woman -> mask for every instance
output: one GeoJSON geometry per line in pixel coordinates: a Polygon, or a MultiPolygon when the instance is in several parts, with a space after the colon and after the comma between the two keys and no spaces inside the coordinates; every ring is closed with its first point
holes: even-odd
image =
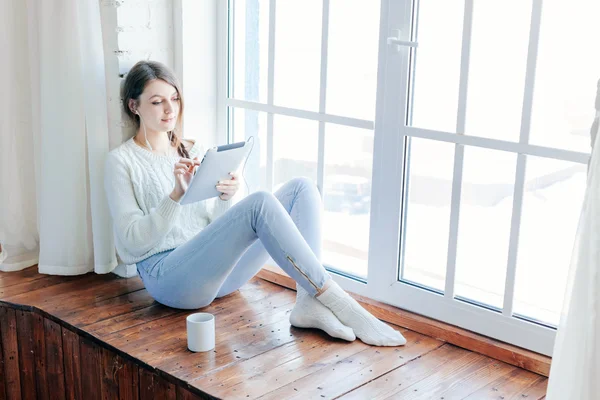
{"type": "Polygon", "coordinates": [[[118,254],[126,264],[135,264],[147,290],[156,301],[174,308],[195,309],[207,306],[216,298],[224,296],[238,289],[258,272],[269,256],[297,282],[297,300],[289,321],[296,327],[322,329],[332,336],[351,341],[357,337],[367,344],[391,346],[401,345],[407,342],[402,335],[370,314],[336,284],[319,261],[321,250],[321,203],[317,188],[307,179],[292,179],[274,194],[262,191],[251,194],[232,206],[232,198],[238,192],[240,179],[236,173],[231,173],[231,178],[215,184],[222,194],[217,198],[183,206],[178,203],[188,187],[203,150],[197,143],[180,139],[176,132],[183,115],[183,99],[177,80],[169,69],[157,62],[140,61],[131,70],[124,81],[123,96],[124,111],[134,122],[137,128],[134,137],[112,151],[107,158],[105,187],[113,221],[118,254]]]}

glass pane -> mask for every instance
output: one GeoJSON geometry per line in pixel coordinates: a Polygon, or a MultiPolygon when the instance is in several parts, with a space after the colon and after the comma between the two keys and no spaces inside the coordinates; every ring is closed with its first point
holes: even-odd
{"type": "Polygon", "coordinates": [[[600,25],[597,20],[600,13],[600,1],[577,0],[573,2],[550,1],[543,4],[541,28],[536,70],[531,127],[530,143],[534,144],[586,152],[590,152],[590,130],[595,114],[594,106],[597,84],[600,77],[600,54],[597,50],[600,34],[600,25]]]}
{"type": "Polygon", "coordinates": [[[266,190],[266,154],[267,132],[266,113],[245,109],[239,109],[230,109],[233,113],[233,142],[237,142],[247,140],[250,136],[254,136],[254,146],[246,164],[244,171],[244,177],[251,192],[259,190],[266,190]]]}
{"type": "Polygon", "coordinates": [[[366,280],[369,245],[372,165],[373,159],[373,131],[332,124],[327,124],[326,129],[325,144],[324,201],[323,236],[324,234],[323,261],[328,267],[366,280]]]}
{"type": "MultiPolygon", "coordinates": [[[[512,0],[507,2],[474,2],[470,48],[465,133],[483,137],[516,141],[519,137],[532,1],[512,0]],[[510,29],[506,29],[506,21],[510,21],[510,29]]],[[[419,47],[416,52],[412,117],[412,126],[456,133],[462,45],[464,2],[436,1],[420,2],[418,28],[419,47]]]]}
{"type": "Polygon", "coordinates": [[[380,7],[380,0],[332,0],[330,4],[329,21],[326,112],[330,114],[347,116],[361,119],[374,120],[376,99],[379,21],[380,7]],[[360,25],[360,29],[355,28],[360,25]]]}
{"type": "Polygon", "coordinates": [[[523,97],[531,16],[532,0],[511,0],[510,1],[482,2],[474,2],[467,99],[466,133],[479,136],[503,140],[518,141],[520,132],[523,97]]]}
{"type": "Polygon", "coordinates": [[[277,190],[282,184],[295,177],[304,176],[313,179],[316,184],[317,176],[318,134],[318,122],[310,120],[279,115],[275,115],[274,118],[274,190],[277,190]]]}
{"type": "Polygon", "coordinates": [[[514,313],[536,320],[552,324],[558,325],[562,308],[563,296],[566,285],[574,241],[586,187],[587,166],[580,164],[530,156],[527,161],[525,190],[520,229],[515,288],[514,313]]]}
{"type": "Polygon", "coordinates": [[[465,147],[457,249],[455,292],[456,296],[502,309],[510,232],[516,162],[516,154],[488,149],[465,147]]]}
{"type": "Polygon", "coordinates": [[[407,174],[408,202],[405,207],[403,255],[403,265],[401,279],[439,290],[444,291],[445,285],[451,200],[454,157],[454,151],[455,145],[431,140],[412,138],[410,142],[409,161],[407,174]]]}
{"type": "Polygon", "coordinates": [[[419,2],[418,41],[420,46],[416,52],[413,95],[412,126],[450,132],[455,132],[456,128],[459,83],[464,1],[431,0],[419,2]]]}
{"type": "Polygon", "coordinates": [[[302,109],[312,111],[318,111],[319,103],[322,19],[322,1],[316,0],[306,0],[302,1],[276,1],[276,23],[274,93],[274,103],[279,106],[302,109]]]}
{"type": "Polygon", "coordinates": [[[269,0],[233,0],[233,61],[232,65],[233,83],[233,97],[237,99],[267,103],[268,69],[269,0]]]}

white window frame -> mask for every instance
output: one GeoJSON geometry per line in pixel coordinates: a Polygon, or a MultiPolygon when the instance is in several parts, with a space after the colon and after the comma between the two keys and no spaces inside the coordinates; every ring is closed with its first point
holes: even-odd
{"type": "MultiPolygon", "coordinates": [[[[374,157],[380,161],[377,166],[386,165],[386,180],[402,182],[404,163],[395,161],[404,158],[404,147],[407,137],[423,138],[455,144],[455,157],[447,269],[444,294],[438,294],[398,280],[398,269],[393,271],[390,265],[400,265],[393,254],[398,254],[403,217],[397,204],[403,202],[401,186],[391,191],[383,185],[383,171],[374,170],[373,199],[379,202],[379,214],[372,222],[372,230],[378,233],[378,240],[371,240],[371,251],[373,256],[369,261],[369,283],[375,283],[373,294],[377,294],[381,300],[424,315],[547,355],[551,355],[556,332],[553,328],[517,318],[513,314],[514,287],[526,161],[528,155],[587,164],[590,154],[528,144],[537,53],[541,16],[542,0],[533,0],[525,90],[522,108],[522,118],[519,142],[510,142],[464,134],[466,110],[466,98],[473,0],[466,0],[463,31],[463,48],[461,60],[458,119],[455,133],[437,131],[406,126],[408,76],[410,47],[403,47],[397,54],[388,49],[380,52],[380,63],[385,65],[378,87],[384,90],[382,102],[378,106],[377,126],[381,127],[381,133],[376,129],[376,145],[374,157]],[[501,313],[457,299],[454,292],[455,264],[462,178],[464,146],[469,146],[504,151],[517,154],[517,158],[508,260],[505,284],[505,299],[501,313]],[[385,112],[394,107],[402,113],[385,112]],[[400,75],[393,71],[404,71],[400,75]],[[397,168],[389,170],[393,164],[397,168]]],[[[390,7],[389,12],[381,12],[389,17],[382,20],[382,42],[399,28],[404,34],[400,39],[411,41],[411,30],[412,0],[387,0],[386,5],[390,7]],[[407,16],[400,20],[399,15],[407,16]]]]}
{"type": "Polygon", "coordinates": [[[228,98],[227,93],[228,57],[234,53],[227,45],[229,12],[228,1],[219,2],[218,21],[218,114],[219,138],[224,141],[228,138],[229,108],[254,110],[267,113],[267,187],[273,189],[273,118],[275,114],[319,121],[318,184],[322,190],[324,164],[325,122],[374,131],[372,200],[368,265],[368,277],[366,282],[333,272],[334,280],[347,290],[377,300],[547,355],[552,355],[556,329],[513,317],[514,287],[526,161],[527,155],[588,164],[590,154],[528,144],[533,92],[533,84],[541,15],[542,0],[533,0],[533,5],[520,136],[518,143],[464,134],[470,34],[473,0],[466,0],[459,100],[458,134],[405,126],[406,119],[409,59],[410,47],[404,47],[398,52],[391,51],[393,45],[387,45],[387,38],[393,36],[398,28],[403,34],[402,40],[411,41],[411,16],[413,0],[381,0],[378,72],[375,121],[325,114],[329,0],[323,0],[323,17],[319,113],[273,105],[273,73],[275,42],[275,14],[276,0],[270,0],[267,104],[228,98]],[[513,210],[505,287],[505,298],[502,311],[498,312],[456,299],[454,291],[455,265],[464,146],[497,150],[517,154],[513,210]],[[389,182],[403,182],[404,161],[406,137],[424,138],[455,144],[455,157],[447,269],[444,295],[398,280],[402,223],[403,184],[390,187],[389,182]]]}

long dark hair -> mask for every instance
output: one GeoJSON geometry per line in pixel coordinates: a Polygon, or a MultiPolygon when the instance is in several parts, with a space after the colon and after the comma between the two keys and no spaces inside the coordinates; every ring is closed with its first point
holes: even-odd
{"type": "MultiPolygon", "coordinates": [[[[126,76],[122,92],[122,102],[124,111],[134,122],[136,126],[136,132],[140,126],[140,117],[132,112],[129,106],[129,101],[132,99],[137,102],[145,87],[149,82],[156,79],[160,79],[174,87],[177,91],[180,102],[179,114],[177,121],[176,129],[181,127],[184,105],[182,93],[178,80],[172,70],[162,63],[154,61],[139,61],[134,65],[126,76]]],[[[189,154],[181,140],[174,130],[169,132],[170,141],[172,146],[177,148],[178,154],[182,157],[189,158],[189,154]]]]}

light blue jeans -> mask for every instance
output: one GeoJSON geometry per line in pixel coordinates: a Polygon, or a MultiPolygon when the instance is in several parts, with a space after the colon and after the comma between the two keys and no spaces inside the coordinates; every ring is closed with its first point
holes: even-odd
{"type": "Polygon", "coordinates": [[[321,264],[321,229],[322,203],[316,185],[308,178],[296,178],[287,182],[274,194],[263,191],[252,193],[224,213],[186,243],[173,250],[162,252],[137,263],[137,269],[150,295],[158,302],[171,307],[185,309],[195,309],[207,306],[216,298],[232,293],[251,279],[262,267],[270,256],[282,269],[314,297],[331,277],[321,264]]]}

